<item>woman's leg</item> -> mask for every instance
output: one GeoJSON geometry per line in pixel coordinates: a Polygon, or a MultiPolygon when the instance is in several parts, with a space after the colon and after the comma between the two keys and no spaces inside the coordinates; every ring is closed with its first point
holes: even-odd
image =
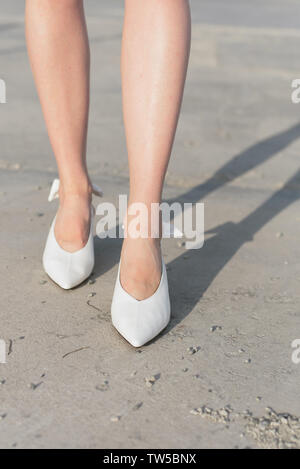
{"type": "MultiPolygon", "coordinates": [[[[160,203],[165,174],[170,156],[178,119],[182,99],[190,48],[190,12],[188,0],[125,0],[125,13],[122,55],[123,106],[129,160],[130,180],[130,192],[129,205],[136,202],[144,202],[149,209],[152,203],[160,203]]],[[[143,299],[152,294],[158,286],[161,274],[161,264],[160,243],[159,239],[133,239],[129,237],[124,240],[122,252],[121,281],[124,288],[138,299],[143,299]]]]}
{"type": "Polygon", "coordinates": [[[57,216],[55,231],[57,240],[64,249],[74,252],[86,243],[89,231],[91,189],[86,166],[86,148],[89,100],[89,47],[83,7],[83,0],[26,0],[26,34],[30,59],[50,139],[57,162],[61,182],[60,197],[60,206],[57,216]]]}

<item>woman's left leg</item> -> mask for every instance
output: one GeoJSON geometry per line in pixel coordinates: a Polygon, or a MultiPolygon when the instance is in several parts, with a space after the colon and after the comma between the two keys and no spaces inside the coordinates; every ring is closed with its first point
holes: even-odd
{"type": "MultiPolygon", "coordinates": [[[[160,203],[164,179],[176,130],[186,76],[190,46],[190,12],[188,0],[125,0],[125,12],[122,53],[122,72],[124,117],[128,151],[130,178],[130,193],[129,206],[136,202],[143,202],[149,210],[152,203],[160,203]]],[[[149,236],[145,239],[134,239],[129,236],[124,241],[122,251],[121,282],[125,290],[137,299],[141,300],[151,295],[157,287],[161,277],[161,264],[160,241],[149,236]]]]}

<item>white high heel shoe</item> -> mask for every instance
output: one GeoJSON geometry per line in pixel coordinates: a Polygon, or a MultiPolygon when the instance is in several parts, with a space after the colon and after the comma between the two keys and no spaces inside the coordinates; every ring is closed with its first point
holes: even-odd
{"type": "MultiPolygon", "coordinates": [[[[92,272],[94,265],[94,254],[93,229],[92,231],[94,211],[91,206],[91,221],[89,237],[85,246],[81,249],[75,252],[69,252],[60,247],[56,239],[54,229],[55,228],[56,216],[54,219],[49,232],[43,256],[43,263],[44,269],[48,276],[63,289],[70,289],[80,284],[89,277],[92,272]]],[[[59,197],[59,189],[60,181],[55,179],[51,188],[48,200],[50,202],[59,197]]],[[[93,193],[99,196],[103,196],[101,189],[93,184],[93,193]]]]}
{"type": "Polygon", "coordinates": [[[116,282],[111,309],[112,321],[113,325],[124,338],[134,347],[140,347],[148,342],[158,335],[169,323],[171,311],[166,268],[162,258],[162,271],[160,283],[153,295],[143,300],[137,300],[124,290],[120,281],[120,264],[116,282]]]}
{"type": "MultiPolygon", "coordinates": [[[[162,271],[160,283],[153,295],[143,300],[137,300],[124,290],[120,281],[120,263],[114,291],[111,309],[112,323],[119,333],[134,347],[140,347],[150,341],[155,337],[168,325],[171,316],[171,312],[167,273],[164,261],[162,260],[162,271]]],[[[182,232],[169,223],[162,222],[163,236],[179,238],[183,236],[182,232]]]]}

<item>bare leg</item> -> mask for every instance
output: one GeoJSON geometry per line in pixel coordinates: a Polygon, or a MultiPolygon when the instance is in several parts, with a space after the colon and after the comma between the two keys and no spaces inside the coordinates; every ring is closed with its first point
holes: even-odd
{"type": "MultiPolygon", "coordinates": [[[[190,12],[188,0],[125,0],[125,16],[123,38],[122,63],[123,103],[129,162],[130,178],[130,203],[143,202],[149,207],[154,202],[160,202],[165,174],[170,156],[180,109],[186,75],[190,45],[190,12]]],[[[157,287],[161,276],[160,240],[150,239],[136,239],[126,238],[123,244],[121,270],[121,281],[124,288],[137,299],[143,299],[151,295],[157,287]]]]}
{"type": "Polygon", "coordinates": [[[82,0],[26,0],[26,34],[30,59],[50,139],[57,162],[61,182],[60,199],[60,206],[57,216],[55,231],[56,237],[60,245],[66,250],[75,251],[85,245],[89,232],[90,207],[91,189],[86,166],[86,149],[89,97],[89,48],[82,0]]]}

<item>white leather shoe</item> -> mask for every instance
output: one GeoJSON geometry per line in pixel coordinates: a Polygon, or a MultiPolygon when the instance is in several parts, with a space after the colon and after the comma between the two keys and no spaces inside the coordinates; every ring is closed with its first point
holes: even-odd
{"type": "MultiPolygon", "coordinates": [[[[54,229],[55,228],[56,216],[54,219],[49,232],[43,256],[43,263],[44,269],[48,276],[63,289],[70,289],[80,284],[89,277],[92,272],[94,265],[93,221],[93,207],[91,207],[91,223],[89,237],[85,246],[81,249],[75,252],[69,252],[60,247],[56,239],[54,229]]],[[[51,188],[48,200],[50,202],[58,197],[59,185],[60,183],[58,179],[55,179],[51,188]]],[[[101,189],[93,185],[93,193],[99,196],[103,195],[101,189]]]]}
{"type": "Polygon", "coordinates": [[[150,297],[140,301],[133,297],[123,289],[120,280],[120,264],[116,282],[111,309],[112,321],[113,325],[118,331],[129,343],[135,347],[140,347],[148,342],[158,335],[169,323],[171,311],[166,268],[162,258],[162,272],[160,284],[154,294],[150,297]]]}

